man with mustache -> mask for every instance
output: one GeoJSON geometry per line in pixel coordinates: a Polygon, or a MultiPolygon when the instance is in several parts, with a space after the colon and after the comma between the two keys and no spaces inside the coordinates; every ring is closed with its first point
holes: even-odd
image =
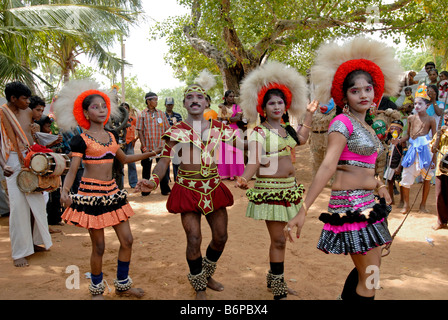
{"type": "Polygon", "coordinates": [[[212,278],[216,268],[217,262],[223,251],[228,237],[227,232],[228,219],[226,207],[233,205],[233,197],[231,192],[221,180],[215,161],[215,151],[221,141],[225,141],[242,147],[245,143],[238,139],[231,128],[216,120],[207,121],[203,116],[204,111],[208,105],[206,90],[201,86],[196,84],[188,86],[184,93],[184,106],[188,112],[187,119],[172,126],[162,137],[165,141],[165,147],[160,160],[154,169],[151,180],[140,180],[137,185],[137,190],[143,192],[149,192],[157,188],[161,176],[165,174],[169,166],[171,158],[176,154],[180,160],[180,164],[175,184],[167,202],[167,210],[172,213],[180,213],[182,222],[187,238],[187,244],[186,257],[190,272],[188,278],[196,293],[196,299],[206,299],[205,291],[207,287],[217,291],[222,291],[225,287],[212,278]],[[206,251],[206,255],[202,258],[201,247],[201,218],[204,214],[212,232],[212,239],[206,251]]]}

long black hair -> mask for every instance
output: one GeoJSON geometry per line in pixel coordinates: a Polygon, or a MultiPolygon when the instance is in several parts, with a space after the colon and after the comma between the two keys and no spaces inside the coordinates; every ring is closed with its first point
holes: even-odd
{"type": "Polygon", "coordinates": [[[227,102],[226,98],[228,98],[228,97],[231,93],[235,93],[234,92],[233,90],[227,90],[224,95],[224,100],[223,104],[226,106],[227,106],[227,102]]]}
{"type": "MultiPolygon", "coordinates": [[[[269,89],[264,96],[262,105],[262,109],[265,110],[267,102],[268,102],[270,98],[274,95],[279,96],[284,102],[286,106],[286,97],[282,90],[276,89],[269,89]]],[[[299,146],[300,142],[296,131],[290,124],[289,115],[287,111],[282,115],[282,119],[285,125],[285,128],[288,134],[290,134],[295,141],[296,141],[299,146]]],[[[259,114],[260,118],[260,123],[262,123],[266,121],[265,117],[259,114]]]]}

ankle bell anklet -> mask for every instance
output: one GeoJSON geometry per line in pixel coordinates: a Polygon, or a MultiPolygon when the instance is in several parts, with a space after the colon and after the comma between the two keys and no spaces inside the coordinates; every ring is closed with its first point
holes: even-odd
{"type": "Polygon", "coordinates": [[[133,283],[131,278],[128,276],[126,279],[122,280],[114,279],[114,285],[117,291],[126,291],[130,289],[133,283]]]}
{"type": "Polygon", "coordinates": [[[217,263],[211,261],[205,257],[204,256],[202,264],[203,270],[203,271],[205,274],[207,279],[211,277],[215,272],[217,267],[217,263]]]}
{"type": "MultiPolygon", "coordinates": [[[[91,295],[95,296],[98,295],[102,295],[104,292],[106,287],[105,282],[105,280],[102,280],[100,283],[96,284],[96,285],[91,282],[89,286],[89,290],[91,294],[91,295]]],[[[106,283],[107,285],[107,282],[106,283]]]]}
{"type": "Polygon", "coordinates": [[[190,283],[196,292],[206,290],[207,284],[208,282],[207,277],[204,271],[204,270],[200,273],[196,275],[192,275],[190,272],[187,276],[190,283]]]}
{"type": "Polygon", "coordinates": [[[275,275],[270,272],[267,276],[268,284],[268,288],[271,288],[274,296],[274,299],[277,300],[287,297],[288,291],[287,285],[285,281],[284,280],[284,275],[285,274],[275,275]]]}

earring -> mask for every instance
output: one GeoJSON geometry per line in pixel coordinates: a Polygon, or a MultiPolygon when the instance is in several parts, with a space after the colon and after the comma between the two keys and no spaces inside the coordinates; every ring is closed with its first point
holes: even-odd
{"type": "Polygon", "coordinates": [[[376,104],[374,103],[372,103],[369,112],[370,110],[370,115],[373,115],[375,112],[376,108],[376,104]]]}
{"type": "Polygon", "coordinates": [[[348,104],[345,104],[344,108],[343,106],[343,112],[344,114],[348,114],[349,112],[349,108],[348,104]]]}
{"type": "Polygon", "coordinates": [[[89,116],[87,115],[85,116],[86,120],[89,120],[89,116]]]}

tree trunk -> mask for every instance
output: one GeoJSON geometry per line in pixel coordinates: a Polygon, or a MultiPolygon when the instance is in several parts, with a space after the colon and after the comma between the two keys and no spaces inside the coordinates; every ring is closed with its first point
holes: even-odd
{"type": "Polygon", "coordinates": [[[235,93],[236,96],[240,95],[239,94],[239,89],[240,83],[244,77],[245,74],[242,65],[239,63],[237,63],[236,66],[223,68],[220,69],[222,75],[223,85],[224,91],[231,90],[235,93]]]}

